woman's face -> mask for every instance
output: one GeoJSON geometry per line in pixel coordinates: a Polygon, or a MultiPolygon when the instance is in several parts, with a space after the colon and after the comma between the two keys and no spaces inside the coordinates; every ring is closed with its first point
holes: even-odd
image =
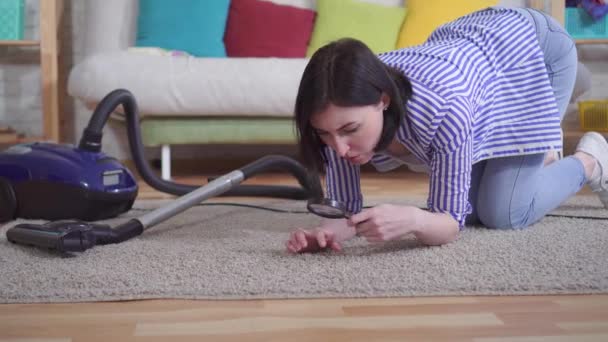
{"type": "Polygon", "coordinates": [[[322,141],[335,151],[338,155],[348,160],[354,164],[364,164],[370,161],[374,153],[374,148],[378,145],[383,127],[383,110],[388,105],[388,101],[384,100],[372,105],[352,107],[342,107],[331,104],[323,111],[312,115],[310,121],[311,124],[322,141]]]}

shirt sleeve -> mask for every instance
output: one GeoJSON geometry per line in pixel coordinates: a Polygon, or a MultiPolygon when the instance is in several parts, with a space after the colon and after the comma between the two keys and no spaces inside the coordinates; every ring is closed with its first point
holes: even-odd
{"type": "Polygon", "coordinates": [[[429,194],[427,205],[430,211],[448,213],[458,222],[460,230],[464,227],[465,219],[472,211],[468,198],[471,181],[473,141],[470,116],[463,101],[455,101],[452,105],[448,106],[441,124],[438,128],[433,144],[433,151],[430,163],[431,170],[429,194]]]}
{"type": "Polygon", "coordinates": [[[323,151],[326,161],[326,196],[332,199],[337,200],[345,204],[346,208],[352,213],[357,213],[361,211],[363,202],[363,197],[361,193],[360,182],[360,165],[354,165],[347,160],[340,157],[330,148],[326,146],[323,151]]]}

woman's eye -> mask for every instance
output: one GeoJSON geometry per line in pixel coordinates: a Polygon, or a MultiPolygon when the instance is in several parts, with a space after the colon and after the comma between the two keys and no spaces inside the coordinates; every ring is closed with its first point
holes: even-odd
{"type": "Polygon", "coordinates": [[[356,127],[343,130],[344,133],[348,134],[355,133],[359,128],[357,125],[356,127]]]}

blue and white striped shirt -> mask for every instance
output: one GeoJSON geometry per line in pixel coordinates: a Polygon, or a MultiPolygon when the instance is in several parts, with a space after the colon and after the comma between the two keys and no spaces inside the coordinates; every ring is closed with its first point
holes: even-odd
{"type": "MultiPolygon", "coordinates": [[[[427,166],[430,174],[430,185],[427,206],[431,211],[449,213],[463,227],[466,216],[472,211],[468,196],[471,180],[472,165],[485,159],[543,152],[562,149],[562,134],[558,109],[534,26],[518,12],[505,8],[492,7],[460,18],[435,30],[423,45],[380,54],[379,58],[386,64],[403,71],[412,83],[413,95],[407,105],[405,118],[395,137],[420,161],[427,166]]],[[[344,202],[350,211],[360,212],[363,202],[360,186],[360,169],[326,147],[323,152],[327,160],[326,179],[328,196],[344,202]]],[[[401,165],[399,161],[386,154],[376,153],[370,162],[380,171],[386,171],[401,165]]]]}

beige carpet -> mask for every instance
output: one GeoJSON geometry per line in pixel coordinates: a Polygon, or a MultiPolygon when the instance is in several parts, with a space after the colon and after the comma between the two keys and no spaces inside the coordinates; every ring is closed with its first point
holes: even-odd
{"type": "MultiPolygon", "coordinates": [[[[608,293],[608,221],[549,217],[529,229],[500,231],[471,227],[463,231],[456,242],[440,247],[424,247],[409,239],[378,245],[370,245],[359,239],[348,242],[343,253],[328,252],[319,254],[291,255],[285,252],[284,242],[292,228],[307,226],[319,219],[309,214],[284,214],[239,207],[197,206],[129,241],[116,245],[98,246],[83,253],[67,257],[7,242],[5,232],[13,223],[0,227],[0,303],[105,301],[156,298],[230,299],[275,298],[424,296],[435,295],[488,295],[608,293]]],[[[608,213],[595,197],[576,197],[557,212],[574,215],[608,217],[608,213]]],[[[137,202],[135,210],[110,222],[123,222],[127,217],[139,215],[162,202],[137,202]]],[[[304,202],[274,201],[268,203],[276,208],[304,211],[304,202]]]]}

